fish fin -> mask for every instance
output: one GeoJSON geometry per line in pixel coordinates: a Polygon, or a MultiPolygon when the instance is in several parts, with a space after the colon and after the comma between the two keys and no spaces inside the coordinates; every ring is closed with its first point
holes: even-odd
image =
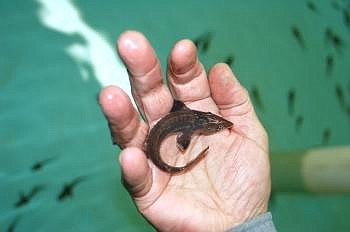
{"type": "Polygon", "coordinates": [[[198,154],[196,158],[195,158],[185,165],[186,166],[181,167],[181,172],[185,172],[191,169],[203,159],[205,158],[209,149],[209,146],[208,146],[198,154]]]}
{"type": "Polygon", "coordinates": [[[191,141],[192,132],[190,131],[184,131],[179,133],[178,134],[176,140],[178,148],[183,152],[187,149],[191,141]]]}
{"type": "Polygon", "coordinates": [[[176,100],[174,99],[173,105],[171,111],[172,112],[178,111],[181,110],[188,110],[189,108],[182,102],[178,100],[176,100]]]}

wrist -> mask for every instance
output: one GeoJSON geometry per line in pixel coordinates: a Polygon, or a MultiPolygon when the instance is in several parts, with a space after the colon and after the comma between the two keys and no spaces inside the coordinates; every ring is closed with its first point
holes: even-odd
{"type": "Polygon", "coordinates": [[[236,200],[232,202],[230,208],[232,209],[229,214],[231,216],[226,218],[230,220],[225,224],[228,225],[225,229],[232,228],[251,220],[261,215],[265,214],[268,210],[268,205],[270,193],[270,189],[269,186],[263,186],[263,188],[258,188],[263,185],[251,185],[244,191],[241,187],[242,193],[235,196],[236,200]]]}
{"type": "Polygon", "coordinates": [[[254,218],[246,222],[235,227],[229,228],[231,229],[226,230],[226,232],[250,232],[266,231],[275,232],[276,230],[272,220],[272,216],[270,212],[267,212],[254,218]]]}
{"type": "Polygon", "coordinates": [[[263,215],[267,213],[267,206],[263,206],[265,207],[260,207],[246,211],[242,210],[239,214],[238,212],[236,217],[231,217],[226,221],[224,229],[225,231],[231,228],[235,228],[250,221],[263,215]]]}

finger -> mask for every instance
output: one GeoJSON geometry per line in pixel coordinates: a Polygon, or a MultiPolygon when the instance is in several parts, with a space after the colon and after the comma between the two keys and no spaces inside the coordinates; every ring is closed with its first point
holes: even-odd
{"type": "Polygon", "coordinates": [[[252,105],[250,102],[247,90],[242,86],[234,75],[229,66],[223,63],[220,63],[215,65],[210,69],[209,74],[209,80],[211,92],[212,97],[219,108],[222,114],[228,116],[240,116],[252,111],[252,105]]]}
{"type": "Polygon", "coordinates": [[[168,68],[167,72],[168,76],[168,83],[172,93],[175,98],[185,102],[194,102],[198,101],[211,103],[213,107],[212,101],[210,97],[210,90],[205,70],[203,66],[200,62],[197,56],[196,48],[192,41],[185,39],[187,40],[182,40],[175,44],[172,50],[168,60],[168,68]]]}
{"type": "Polygon", "coordinates": [[[212,69],[209,72],[209,81],[212,97],[219,109],[221,115],[234,123],[234,130],[252,139],[257,142],[266,149],[267,140],[267,136],[255,113],[254,109],[249,97],[248,92],[240,83],[227,64],[222,63],[214,65],[212,69]]]}
{"type": "Polygon", "coordinates": [[[148,164],[147,159],[145,155],[140,149],[134,148],[126,148],[120,153],[119,160],[121,167],[123,180],[123,184],[133,197],[137,197],[137,198],[145,196],[150,190],[152,186],[152,171],[148,164]]]}
{"type": "Polygon", "coordinates": [[[128,96],[123,90],[118,87],[114,86],[110,86],[103,89],[100,94],[99,99],[100,104],[103,112],[108,122],[114,145],[117,144],[123,148],[125,147],[132,146],[142,148],[145,139],[147,134],[148,127],[145,123],[141,121],[139,116],[136,110],[133,106],[128,96]]]}
{"type": "Polygon", "coordinates": [[[132,89],[133,94],[140,111],[146,118],[150,122],[154,121],[160,118],[170,111],[173,103],[172,97],[167,87],[163,84],[162,75],[160,64],[153,49],[145,37],[141,33],[134,31],[127,31],[120,36],[117,43],[119,53],[121,57],[126,65],[129,72],[132,89]]]}
{"type": "Polygon", "coordinates": [[[140,149],[132,147],[123,150],[120,154],[119,159],[121,167],[122,173],[123,183],[126,188],[134,199],[136,204],[141,212],[148,208],[159,199],[165,188],[168,184],[170,179],[170,175],[165,173],[157,168],[150,162],[147,159],[146,154],[140,149]]]}

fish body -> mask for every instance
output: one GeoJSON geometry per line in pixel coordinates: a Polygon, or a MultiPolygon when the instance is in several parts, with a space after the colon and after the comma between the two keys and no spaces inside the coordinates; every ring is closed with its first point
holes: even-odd
{"type": "Polygon", "coordinates": [[[189,109],[181,101],[175,101],[172,111],[161,119],[151,130],[146,142],[146,154],[159,169],[172,174],[183,172],[188,170],[204,158],[210,146],[208,146],[200,152],[198,156],[184,166],[178,167],[169,165],[162,160],[160,153],[160,147],[163,140],[171,134],[177,134],[177,146],[181,151],[185,151],[188,147],[191,140],[191,136],[195,133],[208,134],[212,134],[231,127],[233,123],[219,116],[212,113],[193,110],[189,109]]]}

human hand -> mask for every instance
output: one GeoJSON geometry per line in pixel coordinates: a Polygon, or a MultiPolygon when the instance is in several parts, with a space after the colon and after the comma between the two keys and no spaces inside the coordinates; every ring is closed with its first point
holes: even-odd
{"type": "Polygon", "coordinates": [[[255,113],[247,91],[239,82],[226,64],[216,64],[207,75],[197,56],[195,44],[188,40],[183,40],[176,43],[171,52],[168,61],[167,75],[169,89],[163,82],[160,63],[147,39],[140,32],[126,31],[119,37],[117,45],[119,53],[129,72],[133,95],[138,107],[146,122],[142,121],[138,112],[133,106],[128,96],[120,88],[113,86],[107,87],[100,92],[100,104],[109,124],[114,142],[123,149],[119,157],[124,183],[140,212],[158,231],[223,231],[238,225],[256,216],[266,212],[270,193],[270,172],[268,152],[268,138],[255,113]],[[176,165],[185,164],[207,146],[211,147],[205,158],[189,171],[180,175],[171,175],[158,169],[147,157],[143,151],[145,140],[150,128],[171,109],[174,98],[184,102],[189,108],[202,111],[210,111],[234,123],[234,127],[209,136],[198,135],[192,138],[190,154],[181,155],[173,142],[167,140],[162,148],[167,153],[180,158],[169,164],[176,165]]]}

